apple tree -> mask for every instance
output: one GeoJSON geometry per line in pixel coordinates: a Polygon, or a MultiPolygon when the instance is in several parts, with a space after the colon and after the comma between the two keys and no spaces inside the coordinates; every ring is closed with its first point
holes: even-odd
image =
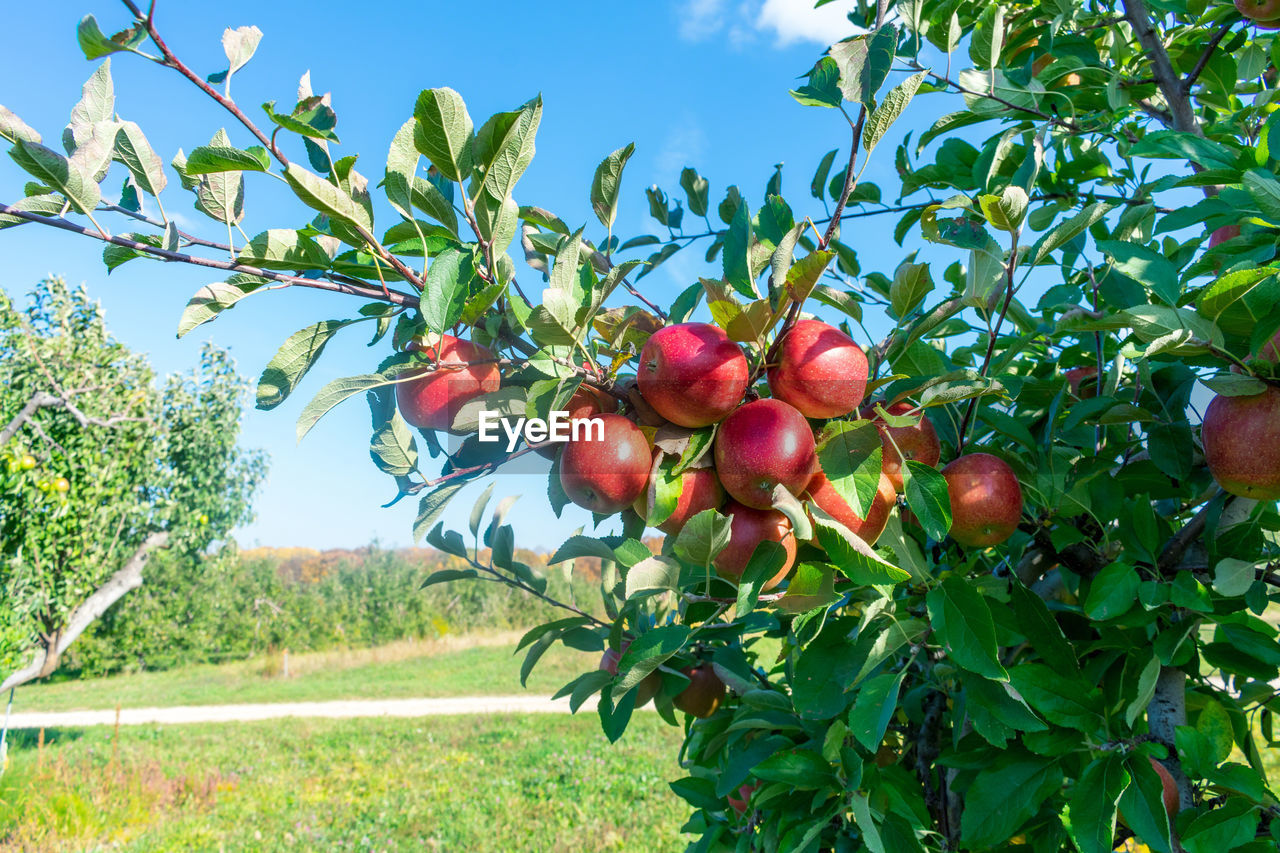
{"type": "Polygon", "coordinates": [[[1260,751],[1273,746],[1280,654],[1274,617],[1280,467],[1278,159],[1271,156],[1280,9],[1202,1],[865,2],[792,93],[799,109],[826,110],[833,132],[806,187],[786,195],[776,169],[758,197],[736,185],[716,190],[691,166],[676,187],[645,190],[654,233],[615,234],[630,143],[582,174],[591,219],[581,223],[516,197],[544,108],[538,97],[475,124],[460,93],[439,87],[421,92],[370,179],[339,146],[335,105],[303,79],[295,106],[249,110],[230,98],[229,82],[259,46],[256,27],[225,32],[227,67],[198,74],[164,40],[155,14],[124,0],[130,15],[110,37],[90,15],[78,27],[86,58],[98,62],[57,150],[11,112],[0,110],[0,130],[28,183],[0,202],[0,224],[50,226],[102,242],[109,267],[151,257],[223,271],[195,294],[177,325],[180,336],[249,296],[298,286],[353,296],[359,309],[300,329],[262,371],[257,406],[278,407],[338,332],[364,324],[384,357],[340,371],[301,412],[299,438],[336,404],[363,394],[373,414],[372,460],[419,509],[414,535],[468,563],[425,583],[503,582],[565,610],[524,636],[525,673],[557,642],[602,657],[560,692],[576,710],[593,701],[606,738],[621,738],[637,706],[648,704],[685,734],[674,792],[689,802],[691,851],[1108,850],[1136,838],[1155,851],[1274,851],[1280,822],[1260,751]],[[515,558],[508,500],[487,515],[492,488],[474,505],[468,532],[443,529],[442,510],[464,486],[535,450],[553,456],[545,496],[557,513],[591,510],[595,527],[562,543],[552,560],[601,559],[600,606],[552,600],[541,575],[515,558]],[[113,105],[109,60],[152,61],[226,108],[235,126],[165,162],[113,105]],[[530,432],[514,452],[478,439],[483,415],[545,418],[554,411],[596,430],[560,446],[530,432]],[[237,236],[248,197],[270,174],[284,181],[305,213],[294,225],[237,236]],[[889,216],[902,256],[896,266],[865,270],[853,222],[889,216]],[[678,252],[698,251],[713,271],[667,300],[647,276],[678,252]],[[212,224],[207,236],[183,232],[158,203],[171,176],[212,224]],[[894,186],[860,180],[873,157],[894,164],[894,186]],[[922,133],[892,130],[904,112],[924,121],[922,133]],[[656,555],[641,540],[649,526],[668,534],[656,555]]]}
{"type": "Polygon", "coordinates": [[[71,288],[57,278],[38,283],[24,311],[0,291],[0,490],[0,674],[0,689],[6,690],[52,673],[69,646],[114,603],[143,582],[145,563],[159,549],[168,548],[193,558],[248,518],[251,494],[264,473],[264,458],[237,446],[244,386],[226,352],[206,345],[199,369],[189,376],[173,375],[160,388],[146,359],[109,335],[100,306],[81,288],[71,288]]]}

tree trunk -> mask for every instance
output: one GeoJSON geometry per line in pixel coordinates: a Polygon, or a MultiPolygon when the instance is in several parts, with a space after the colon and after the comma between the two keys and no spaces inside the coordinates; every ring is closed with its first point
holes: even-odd
{"type": "Polygon", "coordinates": [[[149,534],[124,566],[71,612],[64,625],[43,641],[29,664],[8,676],[0,685],[0,693],[40,678],[46,677],[54,672],[62,656],[70,645],[113,604],[129,592],[141,586],[143,582],[142,571],[152,551],[166,546],[169,538],[167,531],[149,534]]]}

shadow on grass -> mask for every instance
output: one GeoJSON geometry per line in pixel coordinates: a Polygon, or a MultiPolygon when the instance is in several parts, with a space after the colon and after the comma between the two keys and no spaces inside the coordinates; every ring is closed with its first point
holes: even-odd
{"type": "MultiPolygon", "coordinates": [[[[7,738],[8,748],[11,755],[21,751],[33,751],[39,748],[40,742],[40,729],[11,729],[8,733],[7,738]]],[[[73,742],[85,736],[85,730],[81,728],[45,728],[44,733],[44,743],[46,747],[56,743],[73,742]]]]}

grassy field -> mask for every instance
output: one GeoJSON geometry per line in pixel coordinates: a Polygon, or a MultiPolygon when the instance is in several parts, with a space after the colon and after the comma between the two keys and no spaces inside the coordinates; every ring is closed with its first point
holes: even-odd
{"type": "Polygon", "coordinates": [[[8,773],[0,781],[0,850],[77,850],[160,851],[183,850],[671,851],[685,848],[678,831],[687,811],[666,784],[683,774],[674,762],[681,734],[652,715],[638,716],[623,739],[611,747],[601,734],[593,712],[575,717],[548,715],[428,718],[420,720],[319,720],[198,726],[99,728],[52,733],[42,750],[29,732],[15,745],[8,773]]]}
{"type": "MultiPolygon", "coordinates": [[[[525,654],[513,655],[520,633],[464,635],[435,641],[403,642],[371,649],[322,652],[290,656],[290,675],[283,678],[281,656],[220,665],[199,665],[158,672],[148,672],[81,681],[71,680],[20,688],[14,710],[49,711],[183,705],[307,701],[338,699],[506,695],[523,693],[518,674],[525,654]]],[[[528,679],[528,693],[547,697],[578,675],[598,665],[599,656],[557,646],[544,655],[528,679]]]]}

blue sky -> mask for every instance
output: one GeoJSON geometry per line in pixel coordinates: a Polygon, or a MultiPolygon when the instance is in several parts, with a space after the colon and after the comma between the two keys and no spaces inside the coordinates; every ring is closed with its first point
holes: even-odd
{"type": "MultiPolygon", "coordinates": [[[[822,153],[848,144],[848,127],[835,111],[801,107],[787,93],[826,45],[852,33],[839,12],[854,3],[837,2],[814,12],[806,0],[658,0],[648,3],[465,4],[369,3],[356,16],[349,3],[312,2],[303,15],[283,4],[225,0],[212,7],[160,0],[157,21],[170,46],[202,75],[225,68],[220,39],[223,28],[255,24],[266,34],[252,62],[234,76],[232,94],[255,121],[265,100],[291,108],[299,76],[309,69],[316,92],[332,92],[343,154],[362,153],[358,170],[380,179],[388,145],[423,87],[449,86],[461,92],[477,125],[493,111],[513,108],[541,92],[545,105],[534,162],[516,190],[517,201],[550,208],[572,226],[595,223],[587,197],[594,167],[607,153],[633,140],[637,151],[626,169],[617,234],[655,233],[642,189],[656,182],[677,198],[679,170],[691,164],[710,180],[713,205],[732,182],[758,207],[774,163],[784,163],[784,192],[798,212],[822,215],[807,189],[822,153]]],[[[243,442],[270,452],[271,474],[256,503],[257,521],[235,534],[242,544],[354,547],[376,539],[386,545],[408,545],[416,501],[381,510],[395,488],[368,460],[368,407],[357,397],[330,413],[299,446],[294,439],[295,417],[310,397],[332,378],[366,372],[389,352],[389,342],[369,350],[364,325],[339,334],[293,397],[273,412],[246,411],[243,442]]],[[[107,276],[97,242],[30,225],[0,232],[0,286],[17,295],[49,272],[86,284],[105,307],[109,325],[120,339],[149,354],[158,372],[189,370],[197,361],[202,339],[231,349],[242,373],[255,377],[289,333],[319,320],[353,315],[360,304],[349,298],[294,289],[258,295],[179,341],[173,332],[188,297],[216,277],[187,266],[135,261],[107,276]]],[[[74,27],[82,14],[94,13],[107,33],[129,23],[124,7],[112,0],[57,0],[6,8],[0,51],[11,71],[0,82],[0,101],[51,140],[57,140],[93,64],[85,61],[76,44],[74,27]]],[[[242,148],[254,142],[235,120],[176,74],[133,56],[117,54],[112,63],[119,117],[139,122],[166,163],[180,146],[189,151],[224,126],[242,148]]],[[[545,476],[499,476],[497,495],[524,493],[509,517],[521,546],[552,548],[590,516],[572,507],[558,520],[545,504],[545,476]]],[[[247,185],[245,232],[302,225],[312,216],[268,178],[251,176],[247,185]]],[[[891,241],[891,215],[846,225],[843,238],[859,250],[864,268],[891,271],[903,253],[891,241]]],[[[698,248],[678,255],[642,284],[663,305],[708,269],[698,248]]],[[[165,208],[186,228],[218,240],[221,226],[197,213],[171,174],[165,208]]],[[[900,129],[921,128],[954,106],[937,96],[917,100],[900,129]]],[[[893,189],[892,137],[881,146],[863,178],[893,189]]],[[[0,161],[0,200],[20,197],[24,174],[5,158],[0,161]]],[[[445,521],[463,528],[479,483],[457,497],[445,521]]],[[[104,186],[116,194],[125,174],[117,165],[104,186]]],[[[536,274],[521,270],[525,291],[541,289],[536,274]]],[[[378,210],[380,230],[395,222],[385,203],[378,210]]],[[[932,257],[937,275],[954,258],[932,257]]],[[[121,219],[106,227],[130,231],[121,219]]]]}

